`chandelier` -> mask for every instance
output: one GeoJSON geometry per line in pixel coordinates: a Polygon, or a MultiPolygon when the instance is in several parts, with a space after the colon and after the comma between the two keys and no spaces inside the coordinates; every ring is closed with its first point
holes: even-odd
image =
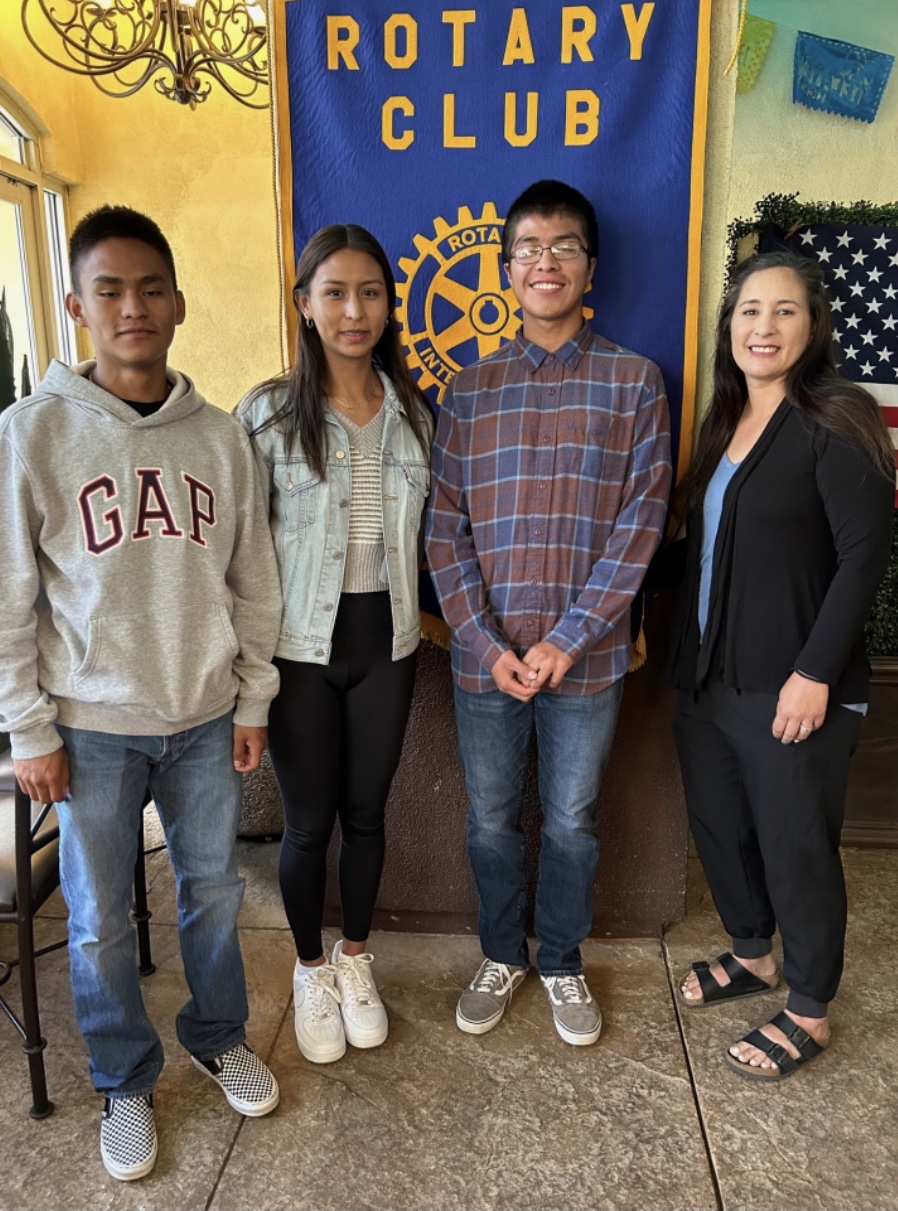
{"type": "Polygon", "coordinates": [[[250,0],[22,0],[22,21],[25,33],[37,51],[56,66],[91,78],[100,90],[113,97],[130,97],[161,71],[167,74],[153,82],[162,95],[193,109],[208,97],[214,80],[234,98],[252,108],[267,108],[268,62],[266,15],[261,3],[250,0]],[[52,53],[41,47],[30,21],[52,30],[62,42],[52,53]]]}

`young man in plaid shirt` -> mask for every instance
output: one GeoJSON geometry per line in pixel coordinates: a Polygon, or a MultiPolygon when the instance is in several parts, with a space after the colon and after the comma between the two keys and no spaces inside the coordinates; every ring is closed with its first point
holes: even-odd
{"type": "Polygon", "coordinates": [[[524,316],[516,339],[456,376],[441,409],[433,456],[433,480],[426,549],[444,615],[452,630],[452,663],[460,750],[469,797],[468,846],[480,898],[480,934],[485,960],[458,1002],[456,1024],[467,1033],[484,1034],[498,1022],[530,965],[525,923],[524,843],[519,823],[531,728],[536,727],[543,822],[535,911],[536,961],[561,1039],[578,1046],[594,1043],[600,1034],[601,1015],[583,977],[580,944],[591,928],[598,846],[595,803],[610,751],[630,655],[630,607],[663,531],[670,480],[669,426],[664,385],[657,366],[595,334],[582,318],[582,297],[591,287],[598,248],[598,225],[593,207],[580,192],[556,180],[534,183],[510,206],[502,245],[507,274],[524,316]]]}

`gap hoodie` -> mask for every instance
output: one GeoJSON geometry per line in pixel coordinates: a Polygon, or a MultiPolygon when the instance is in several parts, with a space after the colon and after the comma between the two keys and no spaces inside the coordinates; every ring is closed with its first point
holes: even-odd
{"type": "Polygon", "coordinates": [[[281,594],[267,517],[247,436],[234,418],[206,403],[186,376],[168,369],[171,391],[161,410],[146,418],[88,380],[94,361],[70,368],[54,360],[37,391],[0,414],[0,558],[4,587],[0,617],[0,729],[10,733],[15,758],[39,757],[62,746],[55,723],[102,732],[136,735],[171,735],[219,717],[236,706],[234,723],[263,727],[279,680],[271,659],[279,633],[281,594]]]}

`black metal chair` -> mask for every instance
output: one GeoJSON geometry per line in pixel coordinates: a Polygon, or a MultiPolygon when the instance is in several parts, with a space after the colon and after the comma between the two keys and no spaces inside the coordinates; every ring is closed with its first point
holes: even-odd
{"type": "MultiPolygon", "coordinates": [[[[21,1015],[0,994],[0,1007],[23,1040],[23,1050],[28,1058],[32,1097],[31,1117],[41,1119],[52,1113],[54,1106],[48,1098],[43,1053],[47,1043],[41,1034],[37,986],[36,959],[68,944],[66,938],[36,950],[34,944],[34,917],[59,885],[59,827],[54,805],[35,806],[15,781],[11,756],[8,750],[0,755],[0,924],[16,925],[18,945],[16,958],[0,959],[0,988],[8,981],[16,967],[20,973],[21,1015]]],[[[145,850],[141,826],[135,867],[133,913],[138,933],[139,968],[141,975],[150,975],[155,969],[151,956],[145,868],[145,850]]]]}

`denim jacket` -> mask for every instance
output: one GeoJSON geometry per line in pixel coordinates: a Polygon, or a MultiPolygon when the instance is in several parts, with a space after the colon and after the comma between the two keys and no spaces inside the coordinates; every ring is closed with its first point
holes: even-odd
{"type": "MultiPolygon", "coordinates": [[[[284,404],[282,388],[241,403],[236,415],[251,436],[274,540],[284,604],[280,633],[275,655],[293,661],[327,664],[330,658],[333,626],[341,592],[348,535],[351,488],[350,450],[346,432],[332,412],[326,409],[327,447],[327,478],[322,482],[310,467],[297,441],[289,458],[278,425],[254,432],[284,404]]],[[[415,437],[392,383],[384,373],[378,372],[385,389],[382,449],[383,516],[386,577],[391,599],[393,623],[393,660],[404,658],[417,648],[420,635],[418,576],[421,559],[420,541],[423,507],[429,488],[429,457],[415,437]]]]}

